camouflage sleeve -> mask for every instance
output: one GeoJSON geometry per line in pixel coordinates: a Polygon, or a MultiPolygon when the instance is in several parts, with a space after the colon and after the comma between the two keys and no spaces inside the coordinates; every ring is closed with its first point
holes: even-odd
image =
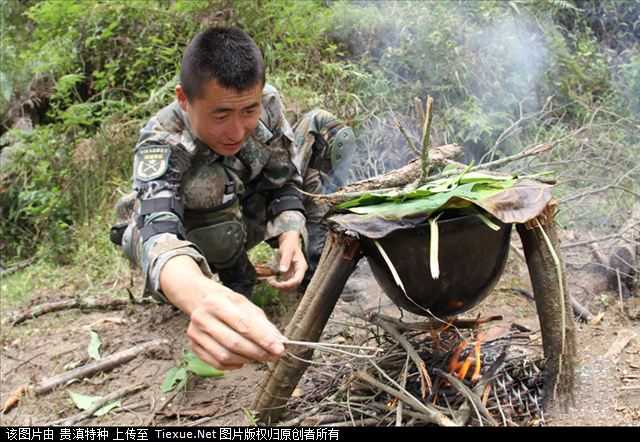
{"type": "Polygon", "coordinates": [[[268,221],[265,236],[265,241],[270,241],[276,238],[281,234],[288,231],[295,231],[299,232],[305,244],[307,244],[306,219],[302,212],[295,210],[282,211],[276,218],[268,221]]]}
{"type": "Polygon", "coordinates": [[[263,104],[266,118],[265,124],[274,134],[274,138],[269,144],[270,158],[262,173],[263,188],[270,189],[267,215],[268,221],[266,239],[272,239],[286,231],[299,231],[304,237],[306,219],[304,213],[304,208],[302,195],[299,191],[303,183],[301,162],[296,160],[300,156],[295,151],[292,129],[284,114],[284,107],[278,91],[270,85],[265,85],[263,104]]]}
{"type": "Polygon", "coordinates": [[[183,200],[180,187],[183,175],[190,166],[193,149],[189,149],[188,141],[179,135],[162,131],[157,122],[152,119],[143,130],[135,150],[134,167],[134,189],[137,195],[135,222],[138,234],[136,243],[138,262],[145,278],[145,294],[150,294],[166,303],[166,299],[160,289],[160,272],[169,259],[179,255],[191,256],[198,264],[205,275],[211,277],[212,273],[205,259],[195,245],[185,239],[185,232],[183,224],[183,200]]]}

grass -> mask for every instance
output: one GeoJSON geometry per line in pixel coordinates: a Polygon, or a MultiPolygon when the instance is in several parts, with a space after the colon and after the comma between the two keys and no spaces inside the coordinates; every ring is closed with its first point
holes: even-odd
{"type": "Polygon", "coordinates": [[[122,254],[108,239],[108,224],[103,216],[98,216],[91,222],[77,227],[69,239],[73,244],[73,255],[64,259],[69,263],[62,265],[46,256],[46,245],[37,253],[38,258],[29,266],[12,274],[0,278],[0,297],[2,312],[27,302],[41,292],[54,293],[56,297],[80,295],[85,296],[99,296],[112,293],[112,289],[128,280],[129,274],[129,264],[122,254]]]}
{"type": "Polygon", "coordinates": [[[23,270],[18,271],[7,276],[0,276],[0,306],[3,313],[21,303],[28,302],[30,298],[36,294],[35,290],[46,287],[54,290],[62,288],[65,280],[64,275],[65,271],[61,268],[46,260],[39,260],[23,270]]]}

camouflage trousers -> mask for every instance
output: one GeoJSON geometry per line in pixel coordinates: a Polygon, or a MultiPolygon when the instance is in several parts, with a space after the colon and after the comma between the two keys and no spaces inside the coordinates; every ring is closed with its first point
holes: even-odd
{"type": "MultiPolygon", "coordinates": [[[[346,127],[331,114],[322,110],[314,110],[304,115],[294,126],[293,152],[296,157],[294,163],[301,168],[300,172],[303,177],[303,191],[315,194],[326,193],[335,189],[340,183],[341,179],[333,173],[338,159],[337,151],[351,147],[352,133],[351,129],[346,127]],[[337,138],[343,141],[337,144],[337,138]],[[345,132],[348,136],[343,140],[345,132]]],[[[246,252],[266,239],[267,227],[267,200],[265,195],[248,188],[239,199],[239,210],[246,232],[246,239],[244,249],[231,265],[217,266],[212,262],[207,262],[209,269],[202,269],[217,272],[222,283],[236,292],[250,295],[256,282],[256,274],[246,252]]],[[[323,220],[330,207],[325,203],[305,196],[303,201],[306,217],[306,231],[303,237],[306,257],[309,267],[303,283],[303,290],[310,280],[316,268],[322,252],[328,230],[323,220]]],[[[124,198],[118,205],[118,215],[121,220],[128,220],[128,226],[123,245],[123,250],[133,264],[143,269],[149,264],[144,262],[140,235],[133,214],[135,194],[124,198]]],[[[269,242],[273,247],[278,245],[274,237],[269,242]]],[[[199,254],[188,253],[195,258],[199,259],[199,254]]],[[[188,215],[185,214],[185,223],[189,224],[188,215]]]]}

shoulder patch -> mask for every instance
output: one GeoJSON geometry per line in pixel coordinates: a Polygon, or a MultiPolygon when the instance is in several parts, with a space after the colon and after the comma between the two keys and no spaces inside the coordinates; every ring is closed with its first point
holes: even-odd
{"type": "Polygon", "coordinates": [[[169,160],[171,149],[169,146],[154,146],[140,149],[135,156],[134,170],[135,178],[142,181],[150,181],[158,178],[162,176],[167,172],[169,165],[169,160]]]}

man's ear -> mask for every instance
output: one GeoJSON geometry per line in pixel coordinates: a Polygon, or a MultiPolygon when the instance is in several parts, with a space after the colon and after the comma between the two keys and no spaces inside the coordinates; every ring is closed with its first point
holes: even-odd
{"type": "Polygon", "coordinates": [[[186,112],[187,110],[187,106],[188,100],[184,90],[181,84],[177,84],[175,88],[176,98],[182,110],[186,112]]]}

